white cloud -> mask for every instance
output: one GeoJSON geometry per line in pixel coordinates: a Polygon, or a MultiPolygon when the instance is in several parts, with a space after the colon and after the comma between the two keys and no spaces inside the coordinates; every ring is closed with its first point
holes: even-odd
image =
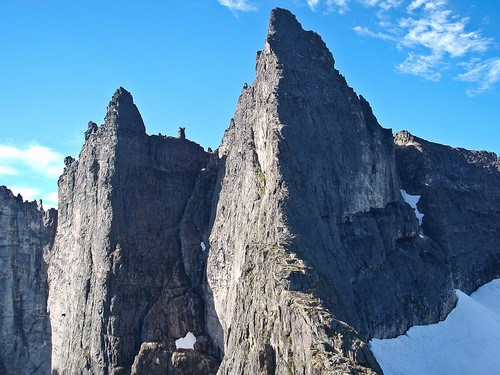
{"type": "Polygon", "coordinates": [[[373,37],[384,40],[397,41],[397,38],[388,34],[380,32],[373,32],[368,29],[364,27],[358,26],[357,26],[352,29],[355,31],[360,35],[373,37]]]}
{"type": "Polygon", "coordinates": [[[478,86],[477,87],[467,89],[467,95],[472,96],[479,94],[492,88],[494,84],[500,81],[500,57],[496,57],[483,61],[475,59],[468,63],[464,64],[466,68],[466,72],[461,74],[457,77],[458,80],[474,83],[478,86]]]}
{"type": "MultiPolygon", "coordinates": [[[[329,11],[336,11],[341,14],[343,14],[349,10],[349,4],[353,2],[358,3],[366,7],[371,8],[376,8],[380,11],[386,11],[398,7],[402,4],[403,0],[340,0],[326,0],[326,4],[329,11]]],[[[316,6],[321,3],[321,0],[307,0],[308,4],[311,2],[314,2],[314,9],[316,9],[316,6]]]]}
{"type": "Polygon", "coordinates": [[[236,13],[236,11],[254,11],[258,8],[250,2],[246,0],[218,0],[219,4],[220,4],[226,7],[234,13],[236,13]]]}
{"type": "Polygon", "coordinates": [[[52,192],[47,194],[46,194],[43,199],[44,201],[48,201],[50,203],[58,204],[58,192],[52,192]]]}
{"type": "Polygon", "coordinates": [[[425,3],[428,1],[426,0],[415,0],[411,2],[407,8],[410,11],[412,11],[420,7],[425,3]]]}
{"type": "Polygon", "coordinates": [[[395,43],[400,51],[408,51],[407,59],[395,66],[401,72],[419,76],[429,80],[439,81],[445,71],[459,80],[476,83],[477,87],[471,88],[466,92],[470,95],[478,94],[489,89],[500,80],[500,58],[484,59],[484,54],[490,48],[493,40],[482,36],[478,30],[467,30],[469,18],[460,18],[447,8],[445,0],[413,0],[406,8],[406,13],[402,17],[390,18],[385,16],[385,7],[389,10],[400,6],[402,2],[398,0],[387,0],[383,3],[378,3],[379,7],[384,10],[382,20],[371,29],[360,26],[353,28],[359,35],[373,37],[395,43]],[[465,65],[464,59],[473,61],[465,65]]]}
{"type": "Polygon", "coordinates": [[[0,174],[8,175],[19,174],[26,172],[40,174],[46,177],[53,178],[57,178],[62,172],[64,167],[63,160],[63,156],[49,148],[39,145],[34,141],[30,146],[25,149],[20,149],[10,146],[0,145],[0,174]]]}
{"type": "Polygon", "coordinates": [[[18,171],[13,168],[6,166],[0,165],[0,175],[14,175],[18,173],[18,171]]]}
{"type": "Polygon", "coordinates": [[[350,0],[327,0],[327,4],[328,8],[330,11],[337,10],[338,14],[342,14],[349,10],[348,4],[350,0]]]}
{"type": "Polygon", "coordinates": [[[315,11],[316,10],[316,6],[320,3],[320,0],[307,0],[307,3],[311,10],[315,11]]]}
{"type": "Polygon", "coordinates": [[[404,73],[407,73],[419,76],[432,81],[438,81],[441,77],[441,73],[437,70],[442,61],[442,57],[439,55],[421,55],[410,53],[406,60],[397,66],[397,69],[404,73]]]}
{"type": "Polygon", "coordinates": [[[44,209],[56,208],[57,210],[58,204],[58,193],[56,192],[52,192],[45,195],[42,200],[44,209]]]}
{"type": "Polygon", "coordinates": [[[381,1],[379,0],[364,0],[360,1],[365,5],[368,6],[375,6],[381,1]]]}
{"type": "MultiPolygon", "coordinates": [[[[395,44],[406,56],[405,60],[396,64],[396,69],[401,72],[418,76],[428,80],[437,81],[446,77],[475,84],[475,88],[469,88],[467,93],[472,96],[491,89],[499,80],[499,58],[486,58],[485,54],[493,44],[494,40],[483,36],[479,30],[468,30],[469,18],[460,17],[451,10],[447,0],[301,0],[313,11],[322,10],[344,14],[357,4],[374,12],[378,20],[367,26],[362,25],[352,28],[357,34],[380,39],[395,44]],[[468,65],[463,61],[469,61],[468,65]]],[[[255,10],[256,6],[248,0],[218,0],[220,4],[230,8],[233,12],[255,10]]]]}
{"type": "Polygon", "coordinates": [[[468,19],[464,18],[457,21],[450,20],[451,11],[433,8],[430,11],[426,9],[422,17],[418,18],[407,18],[403,19],[399,22],[399,26],[407,32],[399,43],[406,47],[424,47],[430,49],[435,54],[447,53],[453,58],[462,56],[469,52],[483,52],[487,50],[490,40],[481,37],[478,32],[464,32],[468,19]]]}
{"type": "Polygon", "coordinates": [[[9,187],[13,194],[17,196],[20,193],[24,200],[28,200],[31,201],[36,199],[40,193],[39,191],[33,188],[31,188],[23,186],[24,187],[9,187]]]}
{"type": "Polygon", "coordinates": [[[383,11],[387,11],[393,8],[397,8],[402,4],[403,0],[387,0],[380,3],[379,6],[383,11]]]}

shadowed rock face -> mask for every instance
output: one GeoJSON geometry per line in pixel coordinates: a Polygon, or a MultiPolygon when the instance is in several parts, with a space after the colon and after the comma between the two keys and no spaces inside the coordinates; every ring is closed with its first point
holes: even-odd
{"type": "Polygon", "coordinates": [[[21,196],[16,197],[4,186],[0,186],[0,374],[50,374],[50,354],[51,348],[49,319],[46,310],[48,288],[46,277],[46,260],[49,256],[49,250],[52,243],[57,222],[57,212],[53,209],[45,211],[34,202],[24,202],[21,196]]]}
{"type": "Polygon", "coordinates": [[[410,194],[421,195],[418,205],[419,211],[423,213],[422,228],[424,233],[431,238],[445,250],[451,266],[454,287],[469,294],[480,286],[500,276],[500,160],[494,153],[483,151],[473,151],[436,144],[414,136],[405,130],[394,135],[397,165],[403,188],[410,194]]]}
{"type": "Polygon", "coordinates": [[[208,155],[199,145],[184,139],[146,135],[143,122],[130,94],[120,87],[114,95],[108,107],[105,124],[99,127],[91,123],[86,134],[86,141],[78,160],[69,163],[59,181],[59,224],[48,275],[50,284],[49,305],[52,328],[52,368],[57,372],[98,374],[102,373],[129,374],[135,359],[134,373],[146,374],[154,364],[158,371],[173,373],[170,357],[175,350],[175,341],[190,331],[203,340],[203,305],[200,295],[193,287],[185,273],[180,249],[179,224],[199,173],[208,161],[208,155]],[[169,359],[158,368],[156,361],[165,358],[169,359]]]}

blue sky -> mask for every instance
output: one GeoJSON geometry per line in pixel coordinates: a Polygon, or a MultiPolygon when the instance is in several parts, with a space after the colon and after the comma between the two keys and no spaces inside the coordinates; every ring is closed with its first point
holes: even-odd
{"type": "Polygon", "coordinates": [[[77,157],[83,143],[88,121],[103,122],[106,106],[116,88],[122,86],[131,92],[144,119],[148,134],[176,135],[178,126],[185,126],[187,137],[206,147],[217,148],[233,113],[243,84],[253,82],[256,52],[263,48],[270,10],[277,6],[290,9],[306,29],[318,32],[334,55],[336,66],[355,90],[369,101],[381,125],[396,131],[404,129],[429,140],[454,146],[500,152],[500,2],[475,2],[460,0],[167,0],[122,1],[99,0],[1,0],[0,5],[0,183],[22,193],[25,199],[43,199],[46,205],[56,205],[57,179],[61,172],[65,155],[77,157]]]}

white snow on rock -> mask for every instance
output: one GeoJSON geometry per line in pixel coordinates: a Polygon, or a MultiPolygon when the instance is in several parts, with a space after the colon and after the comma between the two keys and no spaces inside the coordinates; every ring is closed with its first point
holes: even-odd
{"type": "Polygon", "coordinates": [[[206,244],[205,246],[204,242],[201,242],[200,244],[202,251],[205,251],[206,249],[206,244]]]}
{"type": "Polygon", "coordinates": [[[196,338],[192,332],[188,332],[185,337],[179,339],[175,341],[176,347],[176,349],[194,349],[194,343],[196,342],[196,338]]]}
{"type": "Polygon", "coordinates": [[[405,334],[393,339],[372,339],[369,344],[385,375],[422,375],[447,375],[492,374],[499,373],[500,365],[500,279],[496,279],[485,285],[469,296],[458,290],[456,292],[458,299],[457,306],[453,309],[445,320],[436,324],[412,327],[405,334]]]}
{"type": "Polygon", "coordinates": [[[405,190],[401,189],[401,193],[405,201],[414,209],[415,213],[420,225],[422,224],[422,219],[424,215],[418,210],[417,205],[418,202],[421,196],[419,195],[412,195],[408,194],[405,190]]]}

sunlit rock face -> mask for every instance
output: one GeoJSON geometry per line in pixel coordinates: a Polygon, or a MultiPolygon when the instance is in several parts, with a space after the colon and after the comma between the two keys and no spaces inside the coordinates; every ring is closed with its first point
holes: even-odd
{"type": "Polygon", "coordinates": [[[11,191],[4,186],[0,186],[0,374],[50,374],[51,333],[47,311],[47,297],[48,289],[46,275],[46,261],[50,256],[49,252],[51,247],[57,222],[57,212],[53,209],[46,211],[36,202],[24,202],[21,196],[14,196],[11,191]]]}

